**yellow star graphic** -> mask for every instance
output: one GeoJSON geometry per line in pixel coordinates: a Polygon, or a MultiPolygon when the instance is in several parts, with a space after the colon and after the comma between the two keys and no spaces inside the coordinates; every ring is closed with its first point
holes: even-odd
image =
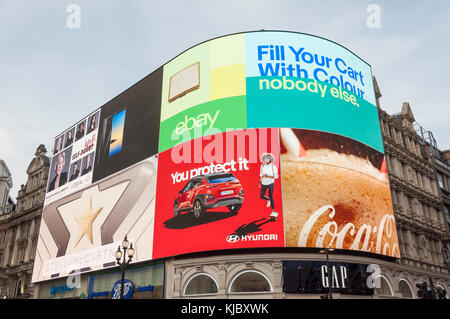
{"type": "Polygon", "coordinates": [[[92,231],[92,225],[95,219],[100,212],[103,208],[102,206],[94,211],[93,212],[92,205],[92,196],[90,196],[89,203],[86,211],[83,213],[75,217],[77,221],[80,226],[78,236],[75,244],[75,248],[79,243],[85,234],[93,245],[92,231]]]}

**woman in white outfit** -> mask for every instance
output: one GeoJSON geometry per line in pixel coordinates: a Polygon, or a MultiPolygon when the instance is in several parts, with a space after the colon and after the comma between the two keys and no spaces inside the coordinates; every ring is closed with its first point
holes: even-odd
{"type": "Polygon", "coordinates": [[[277,166],[272,163],[275,161],[275,156],[270,153],[263,153],[260,158],[263,163],[260,169],[260,182],[261,190],[260,197],[267,201],[267,207],[271,206],[272,210],[270,217],[275,218],[279,215],[275,210],[275,203],[273,197],[274,182],[278,177],[278,171],[277,166]],[[268,189],[269,191],[269,197],[265,196],[268,189]]]}

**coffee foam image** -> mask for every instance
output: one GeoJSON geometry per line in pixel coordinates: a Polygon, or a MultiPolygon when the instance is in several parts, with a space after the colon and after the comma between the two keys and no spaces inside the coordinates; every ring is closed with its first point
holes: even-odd
{"type": "MultiPolygon", "coordinates": [[[[326,148],[308,149],[308,143],[300,148],[306,148],[300,158],[299,153],[291,152],[289,148],[295,144],[292,140],[286,143],[283,139],[291,134],[281,133],[283,146],[289,145],[281,157],[281,173],[283,184],[283,209],[285,221],[286,247],[325,247],[341,249],[350,249],[371,252],[395,257],[399,257],[399,252],[397,236],[387,175],[379,170],[369,159],[354,155],[350,152],[342,153],[326,148]]],[[[314,144],[321,145],[317,141],[317,137],[324,134],[328,140],[333,139],[333,134],[320,132],[319,136],[315,131],[314,144]]],[[[302,141],[300,132],[305,130],[295,130],[296,136],[300,135],[298,143],[302,141]]],[[[352,140],[346,145],[347,150],[351,149],[351,144],[356,142],[352,140]]],[[[343,149],[340,144],[336,149],[343,149]]],[[[363,154],[358,149],[359,155],[363,154]]]]}

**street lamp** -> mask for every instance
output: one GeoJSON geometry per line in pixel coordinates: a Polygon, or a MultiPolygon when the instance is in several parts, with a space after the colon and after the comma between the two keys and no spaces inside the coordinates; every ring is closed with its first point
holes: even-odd
{"type": "Polygon", "coordinates": [[[332,271],[330,271],[328,253],[334,251],[334,249],[332,248],[325,248],[319,251],[321,254],[325,253],[326,255],[326,261],[328,280],[328,299],[333,299],[332,296],[332,271]]]}
{"type": "Polygon", "coordinates": [[[122,250],[120,246],[119,245],[118,249],[115,254],[116,259],[117,263],[120,267],[121,271],[121,286],[120,299],[123,299],[124,293],[124,287],[125,273],[126,269],[131,262],[135,251],[132,244],[128,240],[126,235],[122,243],[122,250]],[[121,262],[121,260],[123,256],[123,260],[121,262]],[[128,259],[125,258],[128,256],[128,259]]]}

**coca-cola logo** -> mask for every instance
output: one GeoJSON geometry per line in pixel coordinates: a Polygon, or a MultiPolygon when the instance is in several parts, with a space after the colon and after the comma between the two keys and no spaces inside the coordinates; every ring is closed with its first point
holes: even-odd
{"type": "Polygon", "coordinates": [[[329,248],[358,250],[376,253],[394,257],[400,257],[399,249],[397,240],[394,236],[395,226],[395,220],[393,214],[384,214],[380,220],[378,225],[361,224],[358,230],[352,222],[342,225],[338,225],[334,220],[336,213],[335,207],[331,205],[325,205],[317,210],[312,214],[304,225],[299,235],[298,242],[298,247],[308,247],[308,239],[313,239],[315,247],[324,247],[327,239],[329,248]],[[319,219],[327,214],[329,221],[322,226],[319,223],[319,219]],[[316,238],[309,238],[313,230],[317,230],[319,227],[320,229],[316,238]],[[352,241],[350,247],[344,247],[344,242],[349,243],[347,242],[352,241]]]}

